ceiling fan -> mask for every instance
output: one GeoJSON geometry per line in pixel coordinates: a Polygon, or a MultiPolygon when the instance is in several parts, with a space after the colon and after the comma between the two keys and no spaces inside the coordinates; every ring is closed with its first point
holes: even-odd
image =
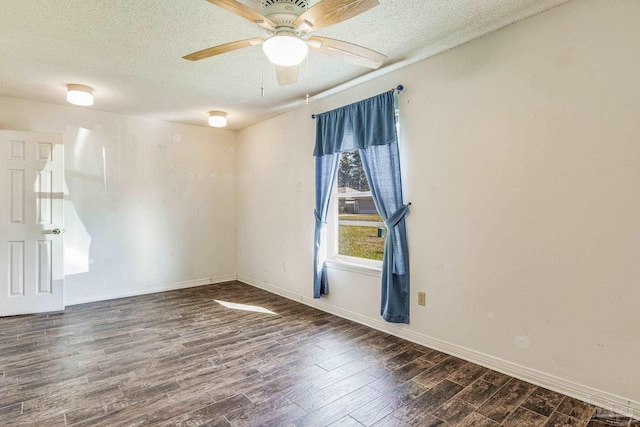
{"type": "Polygon", "coordinates": [[[310,33],[347,20],[371,9],[379,4],[379,0],[322,0],[309,8],[307,0],[260,0],[263,9],[261,13],[235,0],[206,0],[211,3],[246,19],[271,32],[270,36],[266,38],[257,37],[233,42],[209,48],[184,56],[186,60],[196,61],[243,48],[262,44],[264,52],[271,62],[276,65],[276,74],[280,85],[288,85],[298,81],[298,66],[306,57],[309,47],[320,52],[354,64],[374,69],[379,68],[386,59],[385,55],[361,46],[343,41],[324,37],[314,36],[309,37],[310,33]]]}

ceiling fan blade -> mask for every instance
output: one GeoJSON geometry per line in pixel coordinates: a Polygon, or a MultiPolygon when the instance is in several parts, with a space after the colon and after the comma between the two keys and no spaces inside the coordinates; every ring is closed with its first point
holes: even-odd
{"type": "Polygon", "coordinates": [[[276,72],[278,81],[280,86],[283,86],[291,84],[296,83],[298,79],[298,74],[299,68],[296,64],[296,66],[291,66],[287,67],[283,66],[276,66],[276,72]]]}
{"type": "Polygon", "coordinates": [[[229,52],[243,48],[252,46],[260,44],[265,40],[261,38],[250,38],[252,39],[247,39],[233,42],[209,48],[184,56],[183,58],[191,61],[195,61],[207,58],[229,52]]]}
{"type": "Polygon", "coordinates": [[[314,36],[309,38],[308,45],[322,53],[339,58],[347,62],[374,69],[378,69],[386,60],[386,56],[370,49],[354,44],[339,40],[323,37],[314,36]]]}
{"type": "Polygon", "coordinates": [[[262,27],[272,30],[276,27],[275,23],[262,15],[253,9],[235,0],[207,0],[208,2],[224,9],[253,22],[262,27]]]}
{"type": "Polygon", "coordinates": [[[380,4],[378,0],[321,0],[298,17],[294,24],[297,31],[309,32],[318,30],[352,18],[380,4]]]}

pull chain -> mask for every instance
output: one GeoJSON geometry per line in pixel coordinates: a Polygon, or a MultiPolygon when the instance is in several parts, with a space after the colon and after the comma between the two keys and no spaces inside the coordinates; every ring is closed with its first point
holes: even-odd
{"type": "Polygon", "coordinates": [[[309,82],[310,78],[309,73],[309,55],[307,55],[306,60],[306,68],[307,86],[306,103],[308,106],[310,97],[309,92],[309,82]]]}
{"type": "Polygon", "coordinates": [[[261,71],[262,75],[261,80],[261,96],[263,99],[265,95],[264,82],[264,53],[262,53],[261,56],[261,71]]]}

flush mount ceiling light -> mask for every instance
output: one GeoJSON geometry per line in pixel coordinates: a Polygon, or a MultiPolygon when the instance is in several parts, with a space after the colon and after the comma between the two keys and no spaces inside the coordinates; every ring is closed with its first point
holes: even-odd
{"type": "Polygon", "coordinates": [[[263,44],[263,49],[268,58],[273,64],[286,67],[298,65],[302,62],[307,55],[308,49],[306,42],[299,38],[293,33],[285,31],[281,31],[265,41],[263,44]]]}
{"type": "Polygon", "coordinates": [[[67,101],[72,104],[80,106],[89,106],[93,105],[93,94],[92,96],[93,89],[87,86],[78,84],[68,84],[67,101]]]}
{"type": "Polygon", "coordinates": [[[208,121],[210,126],[220,128],[224,127],[228,124],[227,123],[226,113],[221,111],[213,111],[209,112],[209,121],[208,121]]]}

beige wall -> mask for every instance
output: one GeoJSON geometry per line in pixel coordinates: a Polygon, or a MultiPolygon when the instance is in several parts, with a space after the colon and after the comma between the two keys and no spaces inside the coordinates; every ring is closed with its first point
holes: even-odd
{"type": "Polygon", "coordinates": [[[235,263],[236,132],[110,114],[82,108],[0,97],[0,128],[7,129],[62,133],[65,147],[65,302],[69,304],[99,300],[235,279],[236,270],[235,263]]]}
{"type": "Polygon", "coordinates": [[[584,0],[574,1],[414,65],[241,131],[238,150],[238,227],[237,256],[239,279],[394,333],[426,343],[587,400],[597,393],[640,411],[640,80],[640,24],[640,2],[633,0],[584,0]],[[412,268],[411,321],[409,326],[388,325],[379,319],[379,278],[340,270],[330,270],[330,295],[319,302],[312,301],[312,250],[314,190],[314,123],[308,116],[386,91],[401,82],[408,90],[400,95],[401,145],[407,201],[414,203],[408,221],[412,268]],[[417,291],[427,292],[427,308],[416,306],[417,291]]]}

